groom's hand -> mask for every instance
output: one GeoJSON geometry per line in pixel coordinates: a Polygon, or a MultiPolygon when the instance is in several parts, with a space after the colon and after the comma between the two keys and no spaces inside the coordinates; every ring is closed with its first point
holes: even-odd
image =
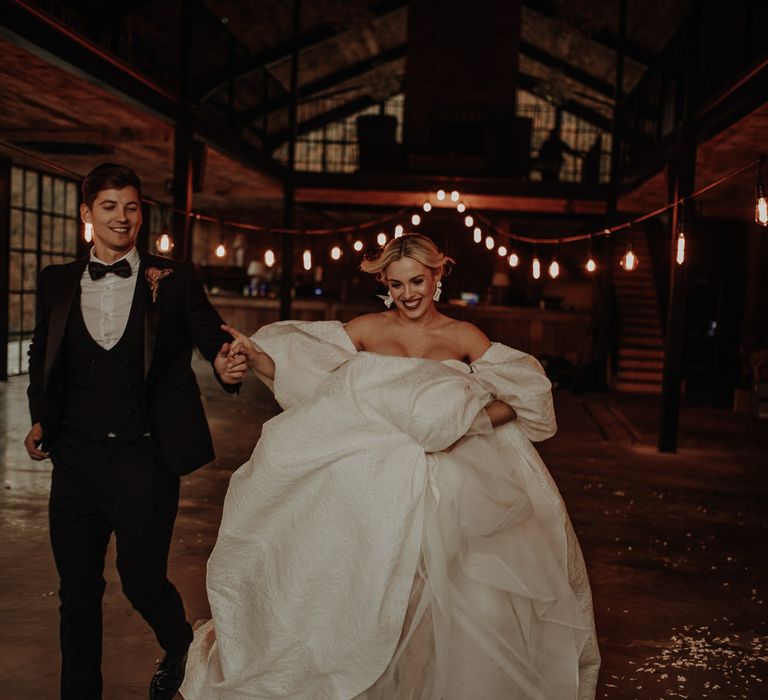
{"type": "Polygon", "coordinates": [[[41,425],[39,422],[34,424],[24,440],[25,447],[29,455],[33,460],[40,461],[49,457],[49,454],[39,449],[39,445],[41,444],[43,437],[43,430],[41,425]]]}
{"type": "Polygon", "coordinates": [[[246,358],[241,352],[230,357],[230,343],[224,342],[213,363],[214,368],[223,383],[228,384],[237,384],[242,381],[246,374],[248,367],[246,358]]]}

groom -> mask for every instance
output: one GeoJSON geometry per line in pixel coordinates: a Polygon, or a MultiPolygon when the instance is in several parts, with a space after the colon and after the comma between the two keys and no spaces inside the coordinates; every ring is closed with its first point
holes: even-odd
{"type": "Polygon", "coordinates": [[[30,349],[30,382],[28,390],[32,427],[24,442],[31,459],[51,457],[53,465],[49,512],[51,544],[60,580],[61,699],[66,700],[101,699],[102,600],[105,584],[103,573],[105,554],[111,534],[115,532],[118,570],[125,595],[153,629],[165,655],[150,684],[151,700],[172,699],[183,679],[187,649],[193,636],[178,592],[167,578],[168,554],[178,501],[180,475],[191,472],[214,458],[212,443],[191,361],[194,344],[211,363],[224,390],[235,393],[245,372],[245,362],[228,360],[230,337],[220,329],[222,320],[210,304],[190,264],[156,257],[134,247],[142,221],[140,180],[130,168],[104,162],[87,175],[82,186],[81,220],[92,228],[93,246],[88,257],[63,265],[51,265],[42,271],[38,288],[38,318],[30,349]]]}

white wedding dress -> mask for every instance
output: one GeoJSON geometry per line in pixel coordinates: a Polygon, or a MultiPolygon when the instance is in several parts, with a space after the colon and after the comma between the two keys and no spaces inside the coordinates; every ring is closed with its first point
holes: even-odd
{"type": "Polygon", "coordinates": [[[196,631],[181,692],[187,700],[241,700],[257,698],[400,700],[594,699],[599,663],[589,586],[583,559],[560,495],[531,441],[548,438],[556,430],[549,383],[535,358],[496,343],[471,367],[461,362],[394,357],[357,351],[339,322],[279,322],[262,328],[251,340],[276,362],[274,383],[264,378],[284,411],[266,423],[251,458],[232,475],[216,546],[208,563],[206,584],[213,618],[196,631]],[[496,396],[516,409],[518,419],[494,430],[483,408],[496,396]]]}

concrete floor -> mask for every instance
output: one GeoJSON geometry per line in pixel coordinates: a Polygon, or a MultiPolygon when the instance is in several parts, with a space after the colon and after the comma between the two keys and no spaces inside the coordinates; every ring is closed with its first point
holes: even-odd
{"type": "MultiPolygon", "coordinates": [[[[766,627],[768,510],[765,506],[768,493],[768,424],[714,409],[687,408],[682,411],[679,453],[665,456],[655,451],[657,398],[557,394],[559,434],[539,447],[564,495],[590,570],[603,662],[598,698],[768,698],[768,631],[766,627]]],[[[58,672],[56,577],[48,544],[46,507],[51,463],[32,463],[21,445],[28,428],[25,394],[26,378],[20,377],[0,385],[0,631],[0,697],[10,700],[43,700],[57,698],[58,672]]],[[[209,617],[204,587],[206,559],[215,541],[223,497],[231,471],[248,457],[263,422],[277,409],[269,394],[254,378],[234,399],[219,391],[204,368],[200,376],[219,457],[215,463],[183,479],[180,510],[171,555],[171,577],[183,595],[190,621],[209,617]]],[[[159,651],[149,629],[122,596],[112,556],[106,576],[104,656],[105,699],[125,700],[143,697],[159,651]]]]}

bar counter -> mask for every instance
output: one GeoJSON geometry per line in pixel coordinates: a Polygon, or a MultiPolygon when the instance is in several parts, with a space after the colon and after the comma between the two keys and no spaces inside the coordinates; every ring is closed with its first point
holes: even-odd
{"type": "MultiPolygon", "coordinates": [[[[439,305],[440,311],[453,318],[468,321],[478,326],[491,339],[539,357],[559,358],[579,366],[582,359],[589,356],[591,341],[591,315],[585,312],[488,305],[464,306],[447,303],[439,305]]],[[[252,334],[263,325],[279,320],[279,299],[218,295],[212,294],[209,298],[226,322],[247,334],[252,334]]],[[[384,308],[374,302],[369,303],[326,299],[295,299],[292,303],[292,318],[305,321],[334,320],[345,322],[360,314],[379,311],[384,308]]]]}

